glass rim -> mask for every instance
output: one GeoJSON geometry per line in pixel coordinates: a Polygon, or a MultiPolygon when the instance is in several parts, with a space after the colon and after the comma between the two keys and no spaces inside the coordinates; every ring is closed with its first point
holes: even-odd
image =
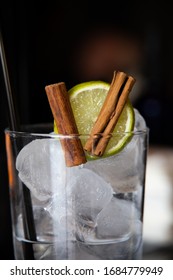
{"type": "MultiPolygon", "coordinates": [[[[67,137],[65,138],[78,137],[87,137],[92,135],[90,134],[55,134],[53,131],[53,124],[51,123],[38,123],[36,124],[31,124],[21,125],[21,127],[20,131],[15,130],[11,129],[8,127],[4,129],[4,133],[7,134],[9,134],[11,136],[19,136],[24,137],[28,136],[32,137],[39,137],[56,138],[67,137]],[[52,127],[52,131],[50,132],[37,132],[37,129],[36,132],[26,131],[26,129],[34,129],[38,128],[39,126],[39,129],[49,128],[52,127]]],[[[139,130],[133,130],[129,132],[128,131],[124,132],[119,132],[106,134],[113,137],[117,135],[136,135],[147,134],[149,133],[149,129],[147,126],[145,129],[139,130]]],[[[97,136],[105,136],[105,134],[103,133],[98,133],[94,135],[97,136]]]]}

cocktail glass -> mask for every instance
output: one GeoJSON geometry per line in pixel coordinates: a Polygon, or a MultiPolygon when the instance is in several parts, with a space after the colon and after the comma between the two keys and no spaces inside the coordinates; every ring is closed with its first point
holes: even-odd
{"type": "MultiPolygon", "coordinates": [[[[142,259],[142,240],[144,206],[145,178],[148,141],[148,128],[139,113],[135,108],[136,121],[134,130],[131,134],[129,141],[123,149],[114,155],[97,159],[87,159],[87,163],[72,167],[66,167],[62,145],[62,141],[68,141],[75,136],[54,134],[52,124],[33,125],[25,126],[19,131],[5,130],[7,158],[9,179],[11,210],[15,259],[37,259],[42,260],[46,259],[73,260],[98,260],[105,259],[109,260],[124,259],[142,259]]],[[[89,135],[74,135],[84,142],[89,135]]],[[[116,138],[116,134],[111,137],[116,138]]]]}

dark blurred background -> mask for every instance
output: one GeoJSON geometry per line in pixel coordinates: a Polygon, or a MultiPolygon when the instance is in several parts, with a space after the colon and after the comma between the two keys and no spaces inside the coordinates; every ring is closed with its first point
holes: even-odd
{"type": "MultiPolygon", "coordinates": [[[[48,84],[64,81],[68,89],[78,83],[90,80],[103,80],[111,83],[113,71],[118,69],[133,75],[137,80],[131,97],[133,104],[141,113],[144,117],[150,130],[150,145],[173,148],[173,135],[172,131],[173,115],[173,90],[172,75],[173,57],[172,53],[173,47],[173,40],[171,8],[167,2],[145,1],[114,1],[114,5],[108,0],[104,3],[97,1],[87,1],[79,3],[78,1],[43,1],[39,0],[29,1],[1,0],[0,9],[0,22],[12,87],[15,94],[20,124],[46,122],[52,122],[52,114],[50,110],[44,88],[48,84]]],[[[8,186],[4,137],[4,130],[8,125],[8,113],[2,69],[0,65],[0,223],[1,227],[0,234],[0,259],[14,259],[11,235],[11,223],[8,193],[8,186]]],[[[169,247],[161,251],[160,258],[173,259],[173,250],[169,247]]],[[[158,257],[157,250],[149,254],[146,248],[145,258],[153,258],[158,257]]]]}

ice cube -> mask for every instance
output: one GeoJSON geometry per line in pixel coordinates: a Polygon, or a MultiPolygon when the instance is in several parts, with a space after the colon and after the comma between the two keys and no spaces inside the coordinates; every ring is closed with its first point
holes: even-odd
{"type": "MultiPolygon", "coordinates": [[[[38,241],[49,242],[53,242],[53,241],[55,238],[53,230],[53,221],[50,215],[47,210],[41,207],[35,206],[34,205],[33,210],[34,218],[36,230],[37,235],[37,239],[38,241]]],[[[56,234],[57,236],[57,233],[56,234]]]]}
{"type": "MultiPolygon", "coordinates": [[[[51,243],[55,239],[53,235],[53,222],[51,217],[49,213],[43,207],[35,206],[33,208],[33,214],[35,227],[38,241],[51,243]]],[[[21,213],[18,217],[16,227],[16,235],[19,240],[21,239],[21,240],[25,239],[25,235],[23,225],[24,221],[22,220],[25,219],[21,213]]]]}
{"type": "Polygon", "coordinates": [[[90,170],[82,168],[84,166],[78,166],[66,169],[66,183],[64,183],[63,187],[58,188],[57,192],[53,195],[49,202],[46,206],[46,210],[48,211],[55,222],[58,230],[66,239],[68,234],[68,240],[73,240],[74,232],[76,232],[76,227],[84,226],[88,225],[93,226],[97,217],[98,213],[108,204],[112,197],[113,193],[111,186],[107,183],[99,176],[95,173],[90,170]]]}
{"type": "MultiPolygon", "coordinates": [[[[143,166],[145,163],[145,159],[144,154],[145,152],[143,148],[143,142],[146,141],[145,136],[134,134],[130,141],[127,144],[120,152],[112,156],[93,161],[88,161],[84,167],[94,171],[104,179],[108,183],[112,186],[115,192],[132,192],[138,190],[143,184],[144,175],[143,172],[143,166]]],[[[146,129],[146,124],[143,118],[135,108],[135,130],[141,130],[146,129]]]]}
{"type": "Polygon", "coordinates": [[[129,238],[135,230],[135,222],[133,221],[139,220],[140,216],[139,215],[139,211],[135,208],[135,204],[133,202],[113,197],[111,200],[98,215],[95,223],[93,227],[90,225],[86,225],[79,224],[77,234],[77,238],[82,241],[88,244],[99,244],[108,243],[121,242],[129,238]]]}
{"type": "Polygon", "coordinates": [[[65,178],[65,164],[63,152],[60,143],[58,139],[38,139],[34,140],[25,146],[19,153],[16,160],[16,167],[19,173],[19,176],[21,180],[30,190],[32,194],[39,200],[46,200],[50,198],[54,193],[58,191],[58,186],[64,184],[65,178]]]}
{"type": "Polygon", "coordinates": [[[134,230],[131,235],[127,238],[121,241],[110,242],[102,241],[102,243],[98,244],[98,240],[94,240],[93,239],[91,243],[84,242],[80,242],[80,245],[81,249],[91,255],[93,259],[112,260],[118,260],[123,259],[121,260],[136,259],[140,259],[142,254],[142,224],[140,220],[136,220],[134,223],[134,230]]]}
{"type": "Polygon", "coordinates": [[[73,198],[74,202],[75,212],[78,217],[79,218],[87,223],[91,223],[95,222],[95,220],[99,212],[108,204],[112,197],[113,193],[113,191],[110,185],[111,184],[106,183],[101,177],[92,171],[84,168],[79,168],[77,173],[76,171],[76,176],[73,176],[70,182],[68,183],[70,184],[72,189],[73,189],[73,198]]]}
{"type": "Polygon", "coordinates": [[[139,152],[137,147],[138,143],[138,139],[134,138],[128,146],[124,150],[119,153],[106,158],[88,162],[86,163],[85,167],[95,172],[103,178],[106,182],[112,186],[114,192],[129,192],[136,191],[140,187],[142,183],[141,172],[143,169],[142,154],[139,158],[139,152]]]}
{"type": "Polygon", "coordinates": [[[140,113],[136,108],[134,108],[135,118],[134,132],[135,131],[141,131],[146,129],[147,127],[146,123],[143,117],[140,113]]]}
{"type": "Polygon", "coordinates": [[[113,197],[109,204],[99,213],[97,220],[97,238],[99,239],[116,240],[120,240],[122,241],[128,238],[134,231],[134,221],[138,220],[139,218],[139,213],[135,207],[134,203],[133,202],[122,199],[118,199],[115,197],[113,197]]]}

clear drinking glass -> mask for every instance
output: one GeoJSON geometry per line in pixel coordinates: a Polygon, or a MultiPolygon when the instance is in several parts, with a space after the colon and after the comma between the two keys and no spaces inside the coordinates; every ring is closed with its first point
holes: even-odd
{"type": "MultiPolygon", "coordinates": [[[[63,150],[61,144],[63,140],[67,141],[74,136],[54,135],[52,125],[33,125],[22,128],[21,132],[5,130],[10,193],[13,236],[15,259],[31,259],[90,260],[142,259],[142,237],[146,164],[148,141],[148,129],[137,130],[131,134],[131,139],[123,149],[116,154],[101,159],[89,160],[84,164],[68,168],[65,163],[63,150]]],[[[88,135],[76,135],[81,141],[85,141],[88,135]]]]}

